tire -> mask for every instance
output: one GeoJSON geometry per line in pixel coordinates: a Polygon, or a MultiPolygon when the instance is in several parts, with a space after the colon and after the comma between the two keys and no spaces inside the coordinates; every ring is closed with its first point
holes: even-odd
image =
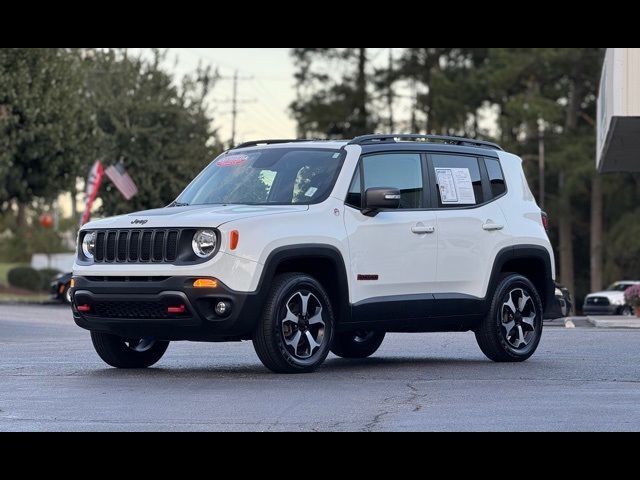
{"type": "Polygon", "coordinates": [[[264,366],[275,373],[293,374],[313,372],[323,363],[327,356],[333,339],[334,317],[331,302],[322,285],[312,277],[299,273],[277,275],[274,280],[265,303],[262,317],[253,334],[253,345],[258,356],[264,366]],[[306,313],[303,306],[306,298],[306,313]]]}
{"type": "Polygon", "coordinates": [[[69,304],[73,303],[72,302],[71,289],[70,283],[65,284],[65,289],[63,293],[63,299],[64,303],[69,304]]]}
{"type": "Polygon", "coordinates": [[[496,362],[523,362],[530,358],[536,351],[542,335],[543,323],[543,306],[539,295],[533,284],[525,277],[515,274],[511,274],[502,278],[497,287],[493,296],[489,312],[476,331],[476,339],[483,353],[490,359],[496,362]]]}
{"type": "Polygon", "coordinates": [[[169,342],[163,341],[131,340],[127,340],[117,336],[98,332],[91,332],[91,336],[94,348],[102,360],[107,364],[115,368],[124,369],[142,369],[150,367],[158,362],[163,356],[169,346],[169,342]]]}
{"type": "Polygon", "coordinates": [[[632,316],[635,314],[634,313],[631,307],[627,305],[624,305],[620,310],[619,314],[622,316],[632,316]]]}
{"type": "Polygon", "coordinates": [[[385,338],[385,332],[378,332],[348,332],[336,334],[332,343],[331,352],[336,356],[347,359],[363,359],[371,356],[377,352],[385,338]]]}

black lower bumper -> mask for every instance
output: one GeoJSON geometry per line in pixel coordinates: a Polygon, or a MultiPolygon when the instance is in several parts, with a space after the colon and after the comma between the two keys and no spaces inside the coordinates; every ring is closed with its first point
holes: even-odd
{"type": "Polygon", "coordinates": [[[620,314],[621,307],[613,305],[603,306],[583,305],[583,314],[587,316],[615,316],[620,314]]]}
{"type": "Polygon", "coordinates": [[[109,333],[128,338],[151,338],[159,340],[225,341],[249,339],[258,319],[260,301],[257,294],[232,291],[218,280],[216,288],[196,288],[192,285],[197,278],[187,277],[76,277],[72,309],[76,324],[84,329],[109,333]],[[231,309],[223,315],[217,315],[215,305],[225,301],[231,309]]]}

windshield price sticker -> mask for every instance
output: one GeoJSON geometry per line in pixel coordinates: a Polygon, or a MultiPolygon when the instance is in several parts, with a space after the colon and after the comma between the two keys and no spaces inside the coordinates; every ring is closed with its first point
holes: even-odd
{"type": "Polygon", "coordinates": [[[440,192],[441,200],[443,205],[474,205],[477,203],[469,169],[465,168],[437,168],[436,173],[440,192]]]}
{"type": "Polygon", "coordinates": [[[249,161],[249,157],[246,155],[234,155],[221,159],[215,164],[220,167],[232,167],[241,166],[245,164],[249,161]]]}

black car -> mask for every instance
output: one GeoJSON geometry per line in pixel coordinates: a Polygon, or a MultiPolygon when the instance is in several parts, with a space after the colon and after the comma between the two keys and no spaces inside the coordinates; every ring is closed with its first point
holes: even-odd
{"type": "Polygon", "coordinates": [[[71,285],[72,273],[64,273],[55,278],[51,283],[50,288],[51,298],[54,300],[66,303],[71,303],[71,295],[70,297],[71,289],[71,285]]]}

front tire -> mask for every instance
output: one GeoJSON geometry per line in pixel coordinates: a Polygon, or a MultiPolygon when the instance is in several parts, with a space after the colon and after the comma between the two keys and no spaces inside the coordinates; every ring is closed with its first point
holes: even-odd
{"type": "Polygon", "coordinates": [[[620,315],[623,316],[633,316],[634,314],[634,313],[631,307],[627,305],[623,307],[622,307],[620,311],[620,315]]]}
{"type": "Polygon", "coordinates": [[[150,367],[158,362],[163,356],[169,346],[169,342],[148,340],[143,339],[129,340],[113,335],[99,332],[91,332],[91,336],[94,347],[97,353],[104,362],[113,367],[120,369],[142,369],[150,367]]]}
{"type": "Polygon", "coordinates": [[[362,359],[367,358],[375,354],[380,347],[385,337],[385,332],[364,331],[360,332],[348,332],[336,334],[330,351],[336,356],[347,359],[362,359]]]}
{"type": "Polygon", "coordinates": [[[511,274],[503,278],[497,287],[492,300],[490,310],[476,332],[476,338],[481,349],[488,358],[496,362],[523,362],[530,358],[536,351],[541,338],[543,326],[543,306],[539,295],[532,282],[522,275],[511,274]]]}
{"type": "Polygon", "coordinates": [[[275,373],[308,373],[317,369],[326,360],[333,337],[334,317],[331,302],[322,285],[312,277],[299,273],[278,275],[274,280],[266,301],[262,318],[253,335],[253,343],[256,352],[263,365],[275,373]]]}

